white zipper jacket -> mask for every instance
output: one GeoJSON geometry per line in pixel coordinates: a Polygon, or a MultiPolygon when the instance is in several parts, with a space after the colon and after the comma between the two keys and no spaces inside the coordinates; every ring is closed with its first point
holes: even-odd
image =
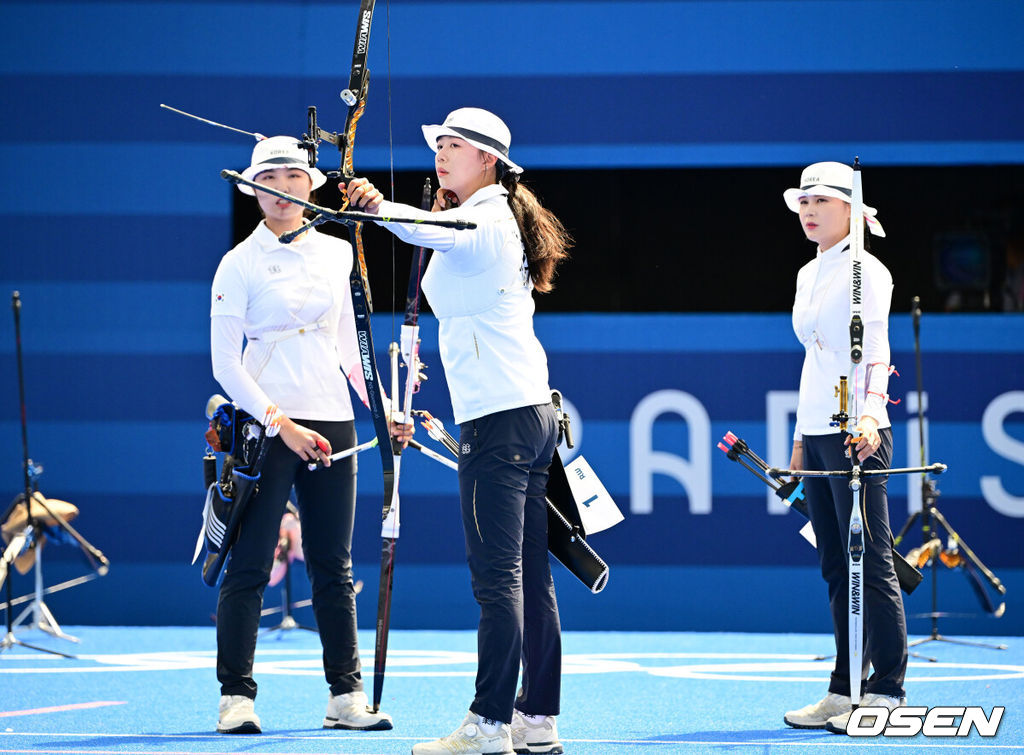
{"type": "Polygon", "coordinates": [[[494,183],[477,191],[458,208],[437,214],[385,201],[378,212],[383,216],[465,219],[477,223],[477,229],[459,230],[409,224],[381,223],[403,240],[435,250],[421,284],[439,324],[439,348],[451,395],[455,422],[460,423],[513,408],[551,402],[546,355],[533,329],[534,300],[523,244],[503,186],[494,183]]]}
{"type": "Polygon", "coordinates": [[[893,284],[891,274],[877,258],[865,251],[862,255],[862,268],[864,340],[862,361],[855,370],[851,372],[849,327],[850,308],[849,236],[836,245],[824,251],[819,248],[815,258],[802,267],[798,273],[792,320],[795,333],[805,348],[805,357],[801,375],[795,434],[795,440],[804,435],[825,435],[839,432],[839,428],[830,426],[831,417],[839,411],[839,404],[835,392],[840,376],[847,375],[851,390],[856,392],[857,417],[850,406],[851,430],[863,415],[873,417],[881,428],[891,427],[886,407],[890,359],[888,321],[893,284]]]}

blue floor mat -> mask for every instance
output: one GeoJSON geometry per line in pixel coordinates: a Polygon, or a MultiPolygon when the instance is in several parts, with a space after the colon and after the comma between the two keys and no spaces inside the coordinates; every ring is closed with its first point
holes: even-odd
{"type": "MultiPolygon", "coordinates": [[[[475,671],[476,633],[469,631],[393,631],[382,707],[396,719],[392,731],[356,733],[320,729],[327,699],[317,635],[299,629],[264,634],[258,645],[255,676],[261,688],[255,706],[263,721],[263,735],[231,736],[214,733],[219,691],[214,672],[214,628],[64,627],[82,640],[77,645],[31,630],[15,635],[22,641],[76,655],[72,660],[17,646],[0,653],[0,753],[122,753],[172,755],[179,753],[323,753],[342,754],[408,753],[414,743],[447,734],[460,723],[472,698],[475,671]]],[[[586,754],[745,752],[755,753],[896,752],[1024,752],[1024,642],[1019,638],[958,638],[1009,645],[1005,651],[930,641],[913,650],[937,659],[911,658],[906,685],[909,705],[940,706],[1006,706],[997,736],[933,737],[852,739],[818,731],[798,731],[783,725],[782,713],[818,699],[826,692],[832,661],[816,659],[834,650],[830,635],[711,633],[566,632],[563,637],[563,710],[557,721],[566,753],[586,754]]],[[[372,677],[373,634],[359,633],[368,688],[372,677]]]]}

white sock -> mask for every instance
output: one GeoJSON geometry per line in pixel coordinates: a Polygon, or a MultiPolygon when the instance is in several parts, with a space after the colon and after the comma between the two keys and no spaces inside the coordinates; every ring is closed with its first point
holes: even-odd
{"type": "Polygon", "coordinates": [[[519,711],[520,715],[529,723],[533,725],[538,725],[544,722],[549,716],[537,714],[526,714],[519,711]]]}
{"type": "Polygon", "coordinates": [[[489,736],[496,734],[502,726],[502,722],[485,718],[481,716],[478,725],[483,733],[489,736]]]}

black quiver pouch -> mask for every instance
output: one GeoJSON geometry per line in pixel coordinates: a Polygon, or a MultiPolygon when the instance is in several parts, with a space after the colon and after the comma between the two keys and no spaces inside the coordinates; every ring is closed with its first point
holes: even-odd
{"type": "Polygon", "coordinates": [[[564,467],[556,449],[551,465],[546,499],[548,504],[548,547],[550,552],[593,593],[597,594],[606,586],[609,576],[609,567],[587,542],[578,508],[567,479],[564,467]]]}
{"type": "MultiPolygon", "coordinates": [[[[204,583],[215,586],[237,535],[247,504],[257,490],[262,466],[270,440],[266,435],[263,428],[253,417],[226,400],[212,413],[207,439],[211,450],[225,453],[219,477],[213,483],[208,485],[203,533],[207,552],[202,571],[204,583]]],[[[209,476],[209,464],[204,458],[204,476],[209,476]]]]}

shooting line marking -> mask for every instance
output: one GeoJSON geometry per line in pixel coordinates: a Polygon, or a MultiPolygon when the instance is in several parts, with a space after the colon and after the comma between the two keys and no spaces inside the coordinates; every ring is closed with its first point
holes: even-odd
{"type": "Polygon", "coordinates": [[[9,717],[41,714],[104,707],[118,705],[124,705],[128,701],[94,701],[96,702],[77,703],[39,708],[21,710],[17,711],[0,711],[0,718],[9,717]]]}

